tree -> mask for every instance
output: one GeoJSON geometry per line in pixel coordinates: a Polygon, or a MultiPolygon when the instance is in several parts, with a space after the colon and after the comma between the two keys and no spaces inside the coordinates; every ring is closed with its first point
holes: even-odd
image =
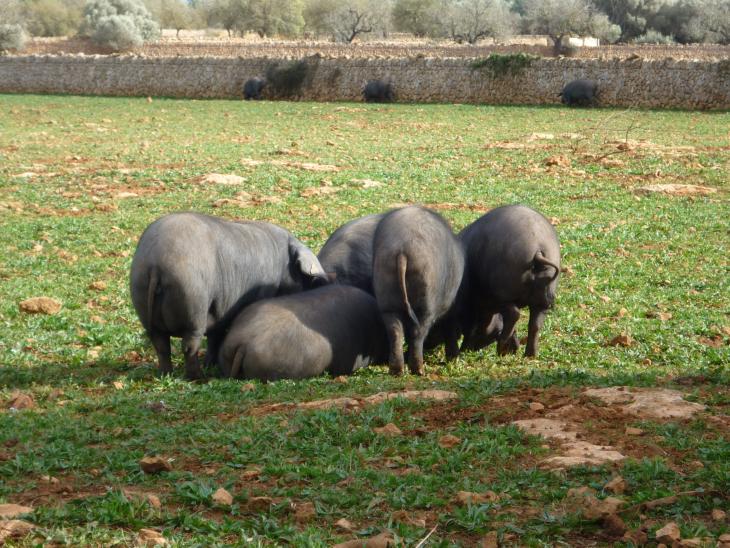
{"type": "Polygon", "coordinates": [[[438,0],[396,0],[393,8],[392,17],[395,27],[398,31],[411,33],[418,37],[433,36],[440,34],[441,29],[439,4],[438,0]]]}
{"type": "Polygon", "coordinates": [[[158,24],[152,18],[151,14],[140,0],[88,0],[84,10],[84,23],[85,31],[98,43],[109,46],[116,50],[123,50],[140,45],[144,42],[156,38],[159,34],[158,24]]]}
{"type": "Polygon", "coordinates": [[[247,22],[250,16],[248,4],[246,0],[217,0],[212,6],[210,12],[209,24],[217,25],[225,29],[228,33],[229,37],[236,32],[242,33],[245,32],[247,22]]]}
{"type": "Polygon", "coordinates": [[[249,0],[248,18],[246,22],[248,29],[254,31],[261,37],[278,35],[289,36],[295,36],[299,34],[304,26],[303,7],[300,0],[249,0]]]}
{"type": "Polygon", "coordinates": [[[74,34],[79,30],[82,20],[83,1],[78,0],[24,0],[23,13],[26,27],[33,36],[66,36],[74,34]]]}
{"type": "Polygon", "coordinates": [[[17,24],[0,24],[0,53],[5,53],[10,50],[20,51],[24,49],[27,38],[27,35],[21,26],[17,24]]]}
{"type": "Polygon", "coordinates": [[[516,17],[509,9],[508,5],[502,0],[444,0],[442,8],[443,17],[449,37],[456,42],[473,44],[481,39],[489,37],[500,37],[507,36],[513,33],[516,17]]]}
{"type": "Polygon", "coordinates": [[[698,41],[725,44],[730,44],[730,2],[727,0],[705,0],[701,7],[690,17],[688,17],[680,28],[679,36],[687,41],[698,41]]]}
{"type": "Polygon", "coordinates": [[[319,36],[324,35],[332,35],[332,30],[330,24],[329,17],[337,8],[338,4],[338,0],[307,0],[303,10],[304,26],[305,33],[311,33],[319,36]]]}
{"type": "Polygon", "coordinates": [[[620,35],[620,28],[610,22],[606,14],[599,11],[585,0],[527,0],[524,4],[525,14],[524,18],[526,25],[532,33],[545,34],[552,39],[556,53],[562,52],[564,38],[573,34],[590,35],[609,41],[617,39],[620,35]]]}
{"type": "Polygon", "coordinates": [[[183,0],[147,0],[147,5],[150,9],[159,23],[161,28],[176,29],[176,35],[179,37],[180,30],[193,28],[197,27],[200,22],[200,13],[183,0]]]}

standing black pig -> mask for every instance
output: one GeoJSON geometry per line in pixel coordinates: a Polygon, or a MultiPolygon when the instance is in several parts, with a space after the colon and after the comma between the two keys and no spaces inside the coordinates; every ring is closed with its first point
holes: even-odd
{"type": "Polygon", "coordinates": [[[370,295],[355,287],[331,285],[300,293],[260,301],[244,309],[234,321],[221,347],[219,359],[224,376],[263,380],[298,379],[315,376],[327,371],[333,375],[350,375],[354,370],[372,363],[385,363],[388,353],[388,341],[375,299],[370,295]]]}
{"type": "Polygon", "coordinates": [[[476,349],[484,347],[497,335],[498,354],[515,353],[519,345],[514,326],[520,315],[519,308],[529,307],[530,311],[526,356],[536,356],[538,352],[538,336],[547,311],[553,306],[560,269],[560,246],[556,231],[547,219],[539,213],[523,205],[509,205],[492,210],[465,228],[459,235],[466,253],[468,274],[471,285],[469,320],[465,329],[462,349],[476,349]],[[501,320],[494,317],[501,313],[501,320]]]}
{"type": "Polygon", "coordinates": [[[261,100],[261,95],[263,90],[266,85],[266,80],[262,78],[258,77],[254,77],[247,80],[244,84],[244,100],[261,100]]]}
{"type": "Polygon", "coordinates": [[[374,295],[372,280],[373,254],[373,237],[378,224],[385,214],[372,214],[349,222],[337,229],[328,239],[318,254],[318,258],[324,270],[331,279],[339,284],[355,286],[374,295]]]}
{"type": "Polygon", "coordinates": [[[131,299],[141,321],[158,355],[160,373],[166,374],[172,371],[170,337],[182,337],[187,377],[193,379],[202,377],[197,355],[203,335],[208,337],[208,360],[213,361],[226,327],[240,310],[256,300],[281,294],[296,292],[328,281],[315,255],[289,232],[273,224],[251,221],[232,222],[198,213],[175,213],[160,218],[147,227],[140,239],[132,262],[130,278],[131,299]]]}
{"type": "Polygon", "coordinates": [[[572,81],[565,85],[559,95],[563,104],[570,106],[590,106],[594,105],[597,98],[597,85],[594,81],[585,79],[578,79],[572,81]]]}
{"type": "Polygon", "coordinates": [[[363,97],[366,102],[389,102],[393,101],[394,97],[393,85],[390,81],[376,80],[368,80],[363,89],[363,97]]]}
{"type": "MultiPolygon", "coordinates": [[[[390,373],[397,375],[402,374],[404,363],[402,350],[404,335],[408,344],[409,368],[413,374],[423,374],[423,349],[424,341],[435,322],[450,313],[461,285],[464,272],[464,251],[447,223],[439,214],[419,206],[410,206],[389,212],[378,224],[373,241],[373,284],[378,306],[383,317],[390,344],[390,373]]],[[[445,333],[447,352],[451,355],[457,354],[457,329],[447,329],[445,333]]]]}

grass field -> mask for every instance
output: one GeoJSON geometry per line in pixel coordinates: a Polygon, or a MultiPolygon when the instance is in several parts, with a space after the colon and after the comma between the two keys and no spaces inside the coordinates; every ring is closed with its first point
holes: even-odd
{"type": "Polygon", "coordinates": [[[252,545],[324,546],[389,531],[403,546],[414,546],[436,526],[426,546],[474,545],[493,531],[504,545],[547,546],[631,543],[571,505],[568,489],[589,486],[603,499],[605,482],[618,474],[627,482],[621,516],[636,539],[676,520],[684,538],[704,538],[707,545],[730,530],[729,521],[711,518],[712,509],[730,510],[730,206],[730,113],[473,106],[262,103],[0,95],[0,502],[30,505],[34,533],[12,541],[22,545],[133,545],[141,528],[156,529],[177,546],[252,545]],[[304,382],[246,383],[218,380],[196,385],[183,381],[179,352],[175,378],[156,378],[154,354],[133,311],[128,294],[128,271],[138,236],[152,220],[170,211],[191,210],[281,223],[316,251],[336,227],[355,217],[413,201],[438,209],[458,230],[497,204],[522,202],[539,210],[557,224],[565,266],[555,308],[544,325],[540,358],[497,357],[493,346],[446,364],[441,349],[427,358],[427,377],[391,378],[384,367],[372,367],[342,382],[325,377],[304,382]],[[584,439],[616,448],[629,458],[619,463],[547,470],[543,462],[560,451],[558,443],[526,435],[510,422],[540,417],[571,402],[584,439]],[[663,420],[628,416],[582,393],[585,386],[670,387],[708,408],[692,418],[663,420]],[[345,409],[299,410],[294,403],[343,396],[362,398],[378,392],[431,388],[454,391],[458,399],[442,402],[392,400],[345,409]],[[689,183],[718,189],[708,196],[642,195],[635,188],[660,183],[689,183]],[[63,303],[56,315],[21,312],[19,302],[42,295],[63,303]],[[150,454],[171,459],[173,471],[149,476],[140,470],[139,459],[150,454]],[[203,181],[211,172],[243,176],[239,185],[203,181]],[[480,502],[458,504],[457,492],[496,493],[480,502]],[[210,497],[221,486],[233,495],[233,505],[215,504],[210,497]],[[30,409],[8,409],[18,391],[34,401],[30,409]],[[640,503],[683,492],[692,493],[648,509],[640,503]],[[374,429],[394,422],[401,434],[386,435],[374,429]],[[627,436],[626,426],[641,428],[643,435],[627,436]],[[335,524],[344,517],[352,530],[335,524]],[[159,509],[146,495],[159,497],[159,509]]]}

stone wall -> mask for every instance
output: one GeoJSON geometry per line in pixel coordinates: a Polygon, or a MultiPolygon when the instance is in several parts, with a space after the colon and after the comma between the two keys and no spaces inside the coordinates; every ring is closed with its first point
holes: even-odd
{"type": "MultiPolygon", "coordinates": [[[[349,58],[325,58],[314,56],[307,59],[309,69],[305,84],[295,98],[322,101],[361,100],[361,89],[366,79],[390,78],[394,84],[398,102],[448,102],[502,104],[549,104],[558,102],[557,94],[565,83],[576,78],[591,78],[599,83],[601,104],[606,106],[705,109],[730,109],[730,61],[644,60],[591,60],[560,58],[539,58],[517,75],[496,76],[483,69],[472,70],[472,60],[459,58],[399,58],[377,59],[349,58]]],[[[269,66],[285,60],[260,58],[148,58],[131,56],[0,56],[0,92],[46,93],[204,98],[240,98],[243,83],[250,77],[264,74],[269,66]]]]}
{"type": "MultiPolygon", "coordinates": [[[[447,41],[434,41],[422,39],[398,40],[371,40],[350,44],[344,44],[318,40],[266,40],[255,37],[223,39],[217,38],[178,39],[170,38],[145,44],[134,49],[131,53],[148,57],[172,57],[176,56],[197,57],[301,57],[320,54],[326,57],[374,58],[391,57],[463,57],[470,58],[485,57],[492,53],[513,53],[522,52],[542,56],[554,56],[550,40],[545,37],[536,36],[514,37],[507,43],[496,44],[489,40],[485,40],[476,45],[460,44],[447,41]]],[[[645,45],[624,44],[579,48],[570,55],[575,58],[605,58],[638,56],[645,59],[730,59],[730,45],[704,44],[682,45],[645,45]]],[[[40,55],[53,54],[110,54],[112,50],[94,44],[91,40],[82,38],[36,38],[29,40],[23,53],[40,55]]]]}

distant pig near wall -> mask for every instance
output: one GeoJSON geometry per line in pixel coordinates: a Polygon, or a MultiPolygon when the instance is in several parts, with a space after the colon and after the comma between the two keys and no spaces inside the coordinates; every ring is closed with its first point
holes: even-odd
{"type": "MultiPolygon", "coordinates": [[[[375,78],[393,82],[398,102],[498,104],[524,104],[535,105],[560,103],[558,94],[565,83],[578,78],[586,78],[598,82],[600,106],[705,109],[730,109],[730,60],[674,60],[538,58],[518,72],[501,74],[480,69],[474,59],[456,58],[325,58],[318,55],[304,58],[308,69],[303,84],[292,99],[318,101],[361,101],[364,83],[375,78]]],[[[29,55],[0,57],[0,92],[136,96],[159,96],[189,98],[242,98],[243,84],[250,78],[265,75],[272,66],[293,61],[289,59],[192,57],[148,58],[135,56],[29,55]]]]}

